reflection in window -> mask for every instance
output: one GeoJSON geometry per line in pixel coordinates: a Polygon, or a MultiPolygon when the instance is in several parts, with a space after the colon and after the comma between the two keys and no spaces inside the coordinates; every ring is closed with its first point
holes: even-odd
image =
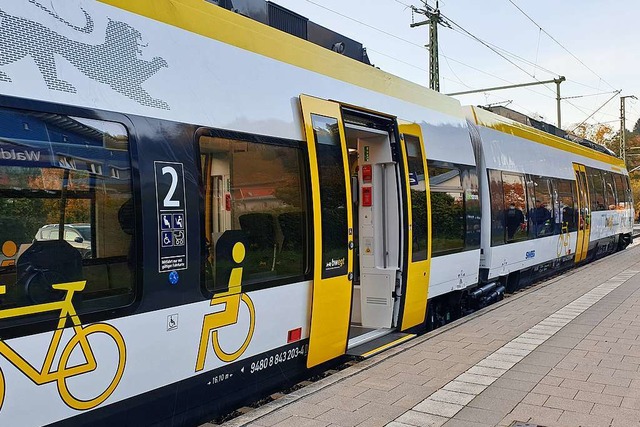
{"type": "Polygon", "coordinates": [[[594,169],[586,166],[586,170],[589,187],[589,195],[591,203],[591,211],[597,211],[606,210],[604,190],[604,181],[600,170],[594,169]]]}
{"type": "Polygon", "coordinates": [[[505,243],[505,226],[506,228],[504,213],[504,199],[502,181],[502,175],[500,171],[494,170],[488,170],[491,211],[491,246],[498,246],[505,243]]]}
{"type": "Polygon", "coordinates": [[[427,215],[426,186],[422,150],[419,139],[413,135],[404,135],[406,145],[409,174],[412,215],[412,262],[427,260],[427,235],[428,230],[427,215]]]}
{"type": "Polygon", "coordinates": [[[551,181],[554,189],[554,210],[553,214],[554,220],[554,233],[557,234],[575,231],[577,230],[577,200],[574,200],[573,191],[574,182],[570,180],[555,178],[551,181]]]}
{"type": "Polygon", "coordinates": [[[339,131],[338,119],[311,114],[317,156],[321,205],[321,216],[323,251],[322,257],[323,263],[322,278],[334,277],[347,274],[348,270],[347,260],[348,252],[348,232],[347,201],[345,177],[341,139],[339,131]]]}
{"type": "Polygon", "coordinates": [[[428,168],[430,191],[432,223],[432,252],[433,256],[460,251],[464,249],[465,221],[464,192],[462,186],[461,174],[459,169],[441,162],[428,161],[428,168]]]}
{"type": "Polygon", "coordinates": [[[548,178],[540,176],[531,176],[531,183],[533,187],[533,206],[530,208],[528,217],[530,236],[533,238],[551,235],[554,233],[553,203],[551,195],[550,183],[548,178]]]}
{"type": "Polygon", "coordinates": [[[300,150],[288,147],[260,144],[203,135],[199,140],[201,156],[202,178],[205,199],[204,204],[206,244],[208,248],[204,263],[206,289],[213,291],[226,291],[232,269],[239,266],[233,261],[232,252],[234,244],[241,241],[245,247],[245,256],[242,262],[242,284],[299,276],[304,273],[306,240],[305,212],[302,195],[300,150]]]}
{"type": "Polygon", "coordinates": [[[503,211],[504,213],[503,218],[507,242],[512,242],[526,240],[529,238],[525,214],[527,205],[524,176],[508,173],[502,173],[504,201],[503,211]]]}
{"type": "Polygon", "coordinates": [[[612,172],[602,171],[602,174],[604,186],[604,204],[606,209],[611,210],[615,210],[617,205],[616,193],[615,190],[614,177],[612,172]]]}
{"type": "MultiPolygon", "coordinates": [[[[52,285],[72,281],[86,281],[85,289],[73,300],[79,313],[84,313],[126,305],[134,299],[133,272],[135,250],[133,238],[135,225],[127,131],[122,124],[54,114],[0,109],[0,201],[0,285],[6,286],[6,293],[0,296],[0,309],[32,305],[60,300],[65,292],[52,290],[52,285]]],[[[50,313],[54,317],[60,313],[50,313]]]]}

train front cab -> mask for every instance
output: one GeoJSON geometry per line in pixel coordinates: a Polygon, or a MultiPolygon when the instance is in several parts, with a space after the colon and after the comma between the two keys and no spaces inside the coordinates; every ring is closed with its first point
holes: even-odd
{"type": "Polygon", "coordinates": [[[425,179],[426,164],[422,151],[421,137],[418,125],[408,125],[401,128],[405,136],[400,138],[395,118],[303,95],[300,98],[310,163],[313,216],[313,265],[314,275],[309,350],[307,366],[312,367],[345,354],[366,357],[409,339],[415,335],[398,332],[422,323],[425,317],[429,268],[428,243],[428,183],[425,179]],[[412,203],[418,208],[413,210],[418,215],[412,215],[412,203]],[[408,255],[408,246],[416,251],[408,255]]]}

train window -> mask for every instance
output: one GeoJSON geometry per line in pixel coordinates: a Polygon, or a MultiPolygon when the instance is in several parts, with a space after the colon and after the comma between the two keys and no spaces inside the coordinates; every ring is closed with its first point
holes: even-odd
{"type": "Polygon", "coordinates": [[[321,224],[323,247],[323,263],[322,278],[334,277],[347,274],[348,270],[347,260],[348,250],[348,222],[346,205],[351,202],[347,200],[344,165],[339,132],[339,125],[337,119],[311,114],[317,153],[320,191],[321,213],[321,224]]]}
{"type": "Polygon", "coordinates": [[[460,251],[464,249],[465,223],[464,192],[462,187],[461,174],[459,169],[448,164],[429,160],[428,167],[431,207],[432,229],[432,255],[436,256],[460,251]]]}
{"type": "Polygon", "coordinates": [[[505,221],[504,200],[502,180],[502,175],[500,171],[492,170],[488,170],[489,185],[490,191],[491,217],[491,246],[498,246],[505,243],[505,221]]]}
{"type": "Polygon", "coordinates": [[[628,207],[628,202],[630,201],[628,193],[629,191],[626,184],[626,180],[624,175],[618,174],[613,174],[614,178],[615,185],[618,203],[616,209],[624,209],[628,207]]]}
{"type": "Polygon", "coordinates": [[[301,152],[298,148],[256,143],[202,135],[199,140],[201,159],[202,181],[204,185],[204,229],[208,253],[204,256],[205,287],[210,291],[226,290],[231,272],[237,265],[233,257],[233,247],[238,242],[244,243],[245,255],[242,261],[242,285],[298,277],[304,274],[306,246],[305,206],[303,202],[301,176],[301,152]]]}
{"type": "Polygon", "coordinates": [[[589,193],[591,204],[591,211],[597,211],[606,210],[604,191],[604,182],[602,176],[601,171],[593,168],[587,167],[586,170],[588,178],[589,193]]]}
{"type": "Polygon", "coordinates": [[[410,187],[412,218],[412,262],[427,260],[427,239],[428,231],[426,189],[422,150],[419,138],[414,136],[405,134],[404,137],[406,145],[408,165],[410,180],[410,187]]]}
{"type": "Polygon", "coordinates": [[[512,242],[523,241],[529,238],[526,218],[525,214],[527,206],[527,201],[524,177],[520,175],[502,172],[502,179],[504,199],[503,212],[503,222],[506,233],[506,242],[512,242]]]}
{"type": "Polygon", "coordinates": [[[615,210],[617,206],[618,200],[617,202],[613,173],[605,171],[601,171],[604,185],[604,204],[607,210],[615,210]]]}
{"type": "Polygon", "coordinates": [[[465,250],[479,249],[480,245],[481,211],[479,194],[478,189],[478,178],[476,168],[460,165],[462,182],[462,186],[464,190],[464,203],[466,223],[465,244],[465,250]]]}
{"type": "Polygon", "coordinates": [[[577,230],[577,202],[574,198],[573,193],[573,181],[564,179],[553,178],[552,182],[554,198],[554,234],[570,232],[577,230]]]}
{"type": "Polygon", "coordinates": [[[122,124],[56,114],[0,109],[0,269],[0,309],[33,307],[28,311],[40,315],[15,321],[29,322],[56,316],[60,313],[42,313],[41,305],[62,299],[67,291],[53,289],[53,285],[77,281],[86,282],[74,299],[76,309],[80,314],[127,305],[134,300],[133,266],[135,223],[127,129],[122,124]]]}
{"type": "Polygon", "coordinates": [[[552,235],[554,232],[553,203],[549,179],[541,176],[531,176],[530,178],[533,191],[533,198],[532,202],[533,206],[530,208],[528,216],[530,236],[534,238],[552,235]]]}

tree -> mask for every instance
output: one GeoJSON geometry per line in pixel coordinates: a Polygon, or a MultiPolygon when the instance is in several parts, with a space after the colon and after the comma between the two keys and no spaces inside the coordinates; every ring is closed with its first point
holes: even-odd
{"type": "Polygon", "coordinates": [[[636,122],[633,128],[633,134],[636,135],[640,135],[640,117],[636,122]]]}

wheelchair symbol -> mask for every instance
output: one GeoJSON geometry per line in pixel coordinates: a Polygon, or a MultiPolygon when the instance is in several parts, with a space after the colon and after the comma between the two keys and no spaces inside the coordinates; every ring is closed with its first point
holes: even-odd
{"type": "Polygon", "coordinates": [[[173,236],[172,232],[168,231],[166,232],[162,232],[162,247],[169,247],[173,246],[173,236]]]}

